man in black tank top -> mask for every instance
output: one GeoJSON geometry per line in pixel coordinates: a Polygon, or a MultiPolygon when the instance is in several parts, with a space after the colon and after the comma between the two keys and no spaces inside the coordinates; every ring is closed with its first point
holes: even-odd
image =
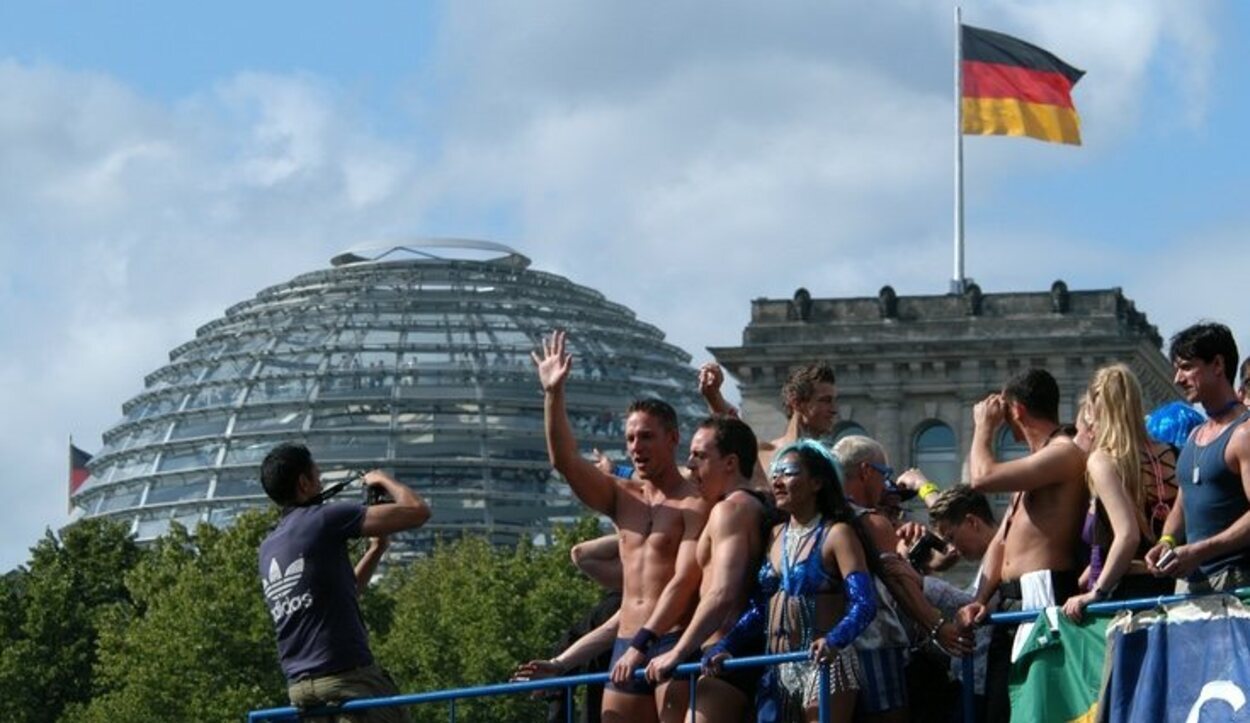
{"type": "Polygon", "coordinates": [[[1250,415],[1234,391],[1234,373],[1238,353],[1231,331],[1223,324],[1203,323],[1185,329],[1171,339],[1170,352],[1178,385],[1190,403],[1201,403],[1209,419],[1191,434],[1177,462],[1178,495],[1159,542],[1146,555],[1146,563],[1153,573],[1177,578],[1177,592],[1228,590],[1250,585],[1250,428],[1250,415]]]}

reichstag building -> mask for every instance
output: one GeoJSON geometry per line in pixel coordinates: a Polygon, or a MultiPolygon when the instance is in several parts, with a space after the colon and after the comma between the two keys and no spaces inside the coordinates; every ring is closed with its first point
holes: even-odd
{"type": "MultiPolygon", "coordinates": [[[[834,435],[866,434],[880,441],[897,471],[916,466],[944,486],[967,478],[964,462],[972,444],[974,404],[1028,367],[1045,368],[1055,376],[1061,388],[1061,420],[1074,420],[1077,400],[1098,368],[1112,362],[1126,362],[1141,380],[1147,408],[1181,398],[1172,381],[1171,365],[1160,351],[1163,341],[1156,329],[1121,289],[1071,290],[1059,279],[1048,291],[985,293],[974,283],[962,294],[900,296],[888,285],[872,298],[815,298],[803,287],[789,299],[754,299],[741,346],[709,349],[739,384],[745,414],[763,439],[780,433],[786,426],[777,391],[794,368],[818,359],[830,363],[836,373],[840,416],[834,435]]],[[[1000,460],[1019,457],[1028,452],[1004,427],[996,434],[995,451],[1000,460]]]]}
{"type": "Polygon", "coordinates": [[[674,404],[688,426],[704,413],[689,355],[664,341],[664,333],[598,292],[557,275],[529,269],[530,260],[505,246],[484,242],[441,240],[341,254],[329,267],[263,290],[199,329],[193,339],[170,351],[168,363],[145,377],[143,390],[123,405],[124,418],[103,435],[104,446],[89,463],[90,477],[74,496],[75,518],[107,516],[130,521],[140,542],[165,534],[171,523],[228,525],[243,509],[270,505],[258,481],[259,462],[281,440],[302,440],[310,446],[328,484],[375,467],[387,468],[424,494],[434,508],[431,523],[395,551],[417,553],[439,535],[479,534],[503,546],[543,536],[556,524],[586,513],[548,464],[543,427],[543,399],[529,355],[552,328],[568,329],[575,362],[568,390],[568,409],[583,449],[623,450],[623,409],[634,396],[658,396],[674,404]]]}

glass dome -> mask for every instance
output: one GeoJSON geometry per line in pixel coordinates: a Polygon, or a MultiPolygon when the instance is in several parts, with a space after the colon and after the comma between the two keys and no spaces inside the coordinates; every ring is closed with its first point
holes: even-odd
{"type": "Polygon", "coordinates": [[[689,355],[664,341],[664,333],[595,291],[556,275],[529,269],[529,259],[496,243],[445,240],[342,253],[329,267],[264,290],[198,330],[194,339],[172,350],[169,363],[146,377],[143,391],[123,405],[124,418],[103,434],[104,448],[89,462],[90,477],[73,497],[77,517],[108,516],[130,520],[140,541],[164,534],[171,522],[229,524],[242,509],[270,505],[258,481],[259,462],[280,441],[299,440],[309,445],[328,483],[379,466],[420,491],[434,508],[432,522],[397,548],[412,553],[429,547],[433,537],[477,533],[500,545],[542,535],[553,525],[585,513],[547,462],[543,425],[543,399],[529,355],[552,328],[567,329],[575,360],[566,400],[582,449],[622,450],[624,407],[636,396],[657,396],[675,405],[686,429],[704,413],[689,355]]]}

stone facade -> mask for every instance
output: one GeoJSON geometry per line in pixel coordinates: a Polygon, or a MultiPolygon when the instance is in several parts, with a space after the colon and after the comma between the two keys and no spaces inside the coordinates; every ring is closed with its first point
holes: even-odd
{"type": "MultiPolygon", "coordinates": [[[[836,371],[840,416],[835,435],[860,428],[884,445],[896,470],[918,465],[945,486],[957,475],[972,443],[972,405],[1017,373],[1031,367],[1043,367],[1055,376],[1061,387],[1061,419],[1073,419],[1077,399],[1096,369],[1115,360],[1127,362],[1142,382],[1147,411],[1160,403],[1180,398],[1172,383],[1171,365],[1161,352],[1160,333],[1119,289],[1069,291],[1063,281],[1056,281],[1049,292],[984,294],[974,283],[961,295],[899,297],[888,285],[874,298],[813,299],[807,289],[799,289],[792,299],[756,299],[740,346],[708,349],[740,385],[744,415],[764,440],[778,436],[786,426],[778,391],[793,368],[817,360],[827,360],[836,371]]],[[[1000,455],[1012,455],[1009,435],[1000,435],[1000,455]]]]}

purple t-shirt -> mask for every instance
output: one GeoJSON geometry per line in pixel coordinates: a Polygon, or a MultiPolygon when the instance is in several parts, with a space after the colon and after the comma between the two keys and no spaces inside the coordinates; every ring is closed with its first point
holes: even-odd
{"type": "Polygon", "coordinates": [[[289,681],[347,670],[371,664],[373,660],[358,605],[354,572],[347,553],[346,540],[360,536],[365,509],[362,505],[334,503],[291,509],[284,513],[277,526],[259,546],[259,571],[267,606],[276,629],[279,656],[283,672],[289,681]]]}

